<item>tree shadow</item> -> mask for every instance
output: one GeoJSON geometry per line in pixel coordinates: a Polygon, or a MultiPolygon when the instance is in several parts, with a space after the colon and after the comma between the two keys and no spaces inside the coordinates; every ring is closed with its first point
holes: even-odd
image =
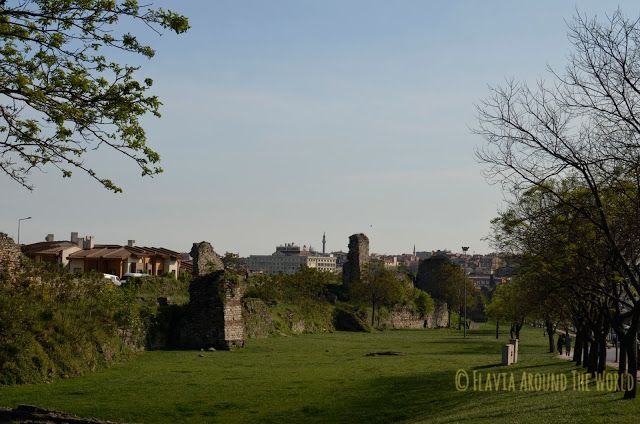
{"type": "Polygon", "coordinates": [[[478,370],[483,369],[494,368],[503,366],[503,364],[501,363],[495,363],[497,364],[492,364],[480,366],[472,367],[471,370],[478,370]]]}
{"type": "Polygon", "coordinates": [[[433,416],[480,401],[487,396],[487,393],[468,391],[457,391],[455,385],[455,371],[448,371],[424,373],[408,376],[381,377],[370,379],[355,388],[334,395],[334,400],[323,399],[325,403],[319,404],[311,402],[301,408],[280,412],[268,416],[264,416],[260,419],[271,423],[285,421],[292,422],[306,421],[317,422],[341,422],[350,423],[355,422],[384,423],[400,421],[421,417],[433,416]]]}

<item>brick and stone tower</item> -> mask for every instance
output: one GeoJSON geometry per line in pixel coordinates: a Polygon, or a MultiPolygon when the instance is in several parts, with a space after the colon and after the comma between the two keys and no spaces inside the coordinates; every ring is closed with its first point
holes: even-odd
{"type": "Polygon", "coordinates": [[[244,321],[242,315],[241,299],[246,287],[246,276],[224,269],[224,265],[209,242],[194,243],[190,254],[193,259],[193,270],[194,278],[190,284],[189,289],[190,298],[186,313],[179,330],[180,346],[188,348],[203,348],[230,349],[244,346],[244,321]]]}
{"type": "Polygon", "coordinates": [[[347,289],[352,283],[359,282],[363,268],[369,261],[369,238],[364,234],[360,233],[358,234],[354,234],[349,237],[349,250],[347,256],[347,261],[343,266],[343,284],[347,289]]]}

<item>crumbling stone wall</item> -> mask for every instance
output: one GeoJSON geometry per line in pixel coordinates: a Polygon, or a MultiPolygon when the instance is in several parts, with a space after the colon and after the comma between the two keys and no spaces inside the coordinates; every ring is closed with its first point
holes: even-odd
{"type": "Polygon", "coordinates": [[[224,266],[221,260],[214,250],[212,245],[207,242],[203,241],[199,243],[194,243],[190,252],[193,262],[193,268],[192,272],[194,276],[202,276],[216,271],[223,270],[224,266]]]}
{"type": "Polygon", "coordinates": [[[189,287],[190,302],[187,306],[185,315],[179,329],[179,343],[181,347],[190,348],[204,348],[229,349],[244,346],[244,326],[241,299],[246,287],[246,276],[224,270],[222,263],[210,244],[206,242],[202,242],[193,245],[191,252],[194,262],[193,272],[195,277],[189,287]]]}
{"type": "Polygon", "coordinates": [[[411,329],[425,328],[425,318],[421,316],[410,308],[405,306],[393,310],[386,319],[383,324],[384,327],[398,329],[413,328],[411,329]]]}
{"type": "Polygon", "coordinates": [[[449,316],[448,307],[447,303],[441,302],[434,302],[434,308],[427,318],[427,328],[442,328],[447,327],[449,320],[449,316]]]}
{"type": "Polygon", "coordinates": [[[394,309],[384,321],[382,325],[387,328],[401,329],[414,328],[439,328],[446,327],[448,323],[448,313],[446,303],[442,303],[436,302],[432,311],[425,317],[421,316],[410,308],[405,306],[394,309]]]}
{"type": "Polygon", "coordinates": [[[10,274],[14,272],[18,267],[20,263],[21,252],[19,247],[6,233],[0,233],[0,274],[6,272],[10,274]]]}
{"type": "Polygon", "coordinates": [[[343,285],[347,288],[352,284],[357,282],[360,278],[362,270],[369,260],[369,238],[364,234],[360,233],[358,234],[354,234],[349,237],[349,241],[347,259],[343,266],[343,285]]]}
{"type": "Polygon", "coordinates": [[[245,323],[245,334],[247,338],[267,337],[276,332],[268,306],[260,299],[252,298],[246,299],[243,300],[243,316],[245,323]]]}
{"type": "Polygon", "coordinates": [[[246,277],[238,275],[230,275],[224,279],[223,292],[224,296],[223,301],[223,322],[224,334],[223,332],[224,347],[228,349],[244,346],[245,335],[244,331],[245,327],[242,312],[242,305],[241,300],[246,288],[246,277]]]}

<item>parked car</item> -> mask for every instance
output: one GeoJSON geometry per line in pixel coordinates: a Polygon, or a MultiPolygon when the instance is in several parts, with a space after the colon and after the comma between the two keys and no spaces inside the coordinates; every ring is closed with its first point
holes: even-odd
{"type": "Polygon", "coordinates": [[[121,281],[116,275],[108,274],[104,273],[106,274],[103,274],[104,278],[109,280],[114,284],[117,286],[119,286],[123,283],[121,281]]]}
{"type": "Polygon", "coordinates": [[[149,277],[149,274],[141,273],[132,273],[128,272],[130,273],[125,273],[122,277],[121,281],[124,282],[126,282],[134,278],[142,278],[149,277]]]}

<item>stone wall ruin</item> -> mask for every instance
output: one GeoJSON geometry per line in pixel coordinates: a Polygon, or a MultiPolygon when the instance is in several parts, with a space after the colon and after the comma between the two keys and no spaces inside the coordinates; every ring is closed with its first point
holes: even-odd
{"type": "Polygon", "coordinates": [[[190,252],[190,255],[193,261],[193,270],[192,272],[194,277],[206,275],[224,269],[224,266],[222,261],[214,250],[211,244],[205,241],[198,243],[194,243],[190,252]]]}
{"type": "Polygon", "coordinates": [[[354,234],[349,237],[349,241],[347,259],[343,266],[343,286],[348,289],[350,285],[359,281],[364,267],[369,262],[369,238],[364,234],[360,233],[358,234],[354,234]]]}
{"type": "Polygon", "coordinates": [[[182,348],[201,348],[230,349],[243,346],[245,338],[241,299],[246,287],[246,276],[224,270],[222,262],[208,242],[194,243],[191,253],[194,263],[193,272],[194,278],[189,287],[189,302],[187,306],[185,315],[179,329],[179,343],[182,348]]]}
{"type": "Polygon", "coordinates": [[[20,266],[21,251],[18,245],[6,234],[0,232],[0,274],[5,273],[12,273],[20,266]]]}
{"type": "Polygon", "coordinates": [[[382,322],[382,326],[386,328],[401,329],[439,328],[447,327],[448,323],[448,311],[446,303],[438,302],[434,302],[434,308],[428,315],[422,316],[408,307],[398,307],[392,310],[387,318],[382,322]]]}

